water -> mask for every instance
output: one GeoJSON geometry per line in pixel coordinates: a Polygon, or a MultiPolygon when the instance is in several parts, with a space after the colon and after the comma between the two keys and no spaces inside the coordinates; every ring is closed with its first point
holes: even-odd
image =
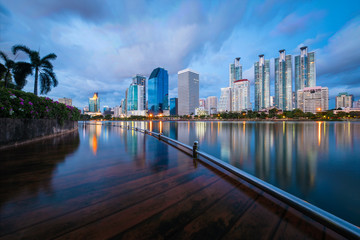
{"type": "Polygon", "coordinates": [[[161,132],[165,135],[190,145],[197,139],[199,142],[200,150],[204,151],[294,195],[360,227],[360,190],[359,186],[360,182],[360,122],[247,122],[243,121],[235,122],[223,122],[219,121],[205,122],[180,121],[176,122],[154,122],[124,122],[118,124],[128,124],[135,127],[146,128],[155,132],[161,132]]]}

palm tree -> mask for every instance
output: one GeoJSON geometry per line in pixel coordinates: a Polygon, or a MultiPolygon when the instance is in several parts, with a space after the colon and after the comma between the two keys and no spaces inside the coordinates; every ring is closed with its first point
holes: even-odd
{"type": "Polygon", "coordinates": [[[9,59],[7,55],[4,52],[0,51],[0,57],[4,60],[4,64],[1,64],[0,62],[0,69],[1,73],[5,73],[5,78],[4,76],[5,84],[5,88],[9,87],[8,86],[9,78],[11,79],[10,75],[15,65],[15,62],[13,60],[9,59]]]}
{"type": "MultiPolygon", "coordinates": [[[[34,93],[36,96],[38,93],[38,79],[40,76],[40,84],[41,94],[46,94],[51,91],[51,86],[56,87],[58,83],[55,73],[53,71],[53,66],[49,60],[54,60],[58,57],[53,53],[49,54],[42,58],[41,59],[39,51],[34,51],[23,45],[16,45],[11,48],[14,55],[19,51],[22,51],[29,55],[31,67],[35,74],[34,93]]],[[[21,68],[25,66],[19,66],[19,69],[23,69],[21,68]]]]}

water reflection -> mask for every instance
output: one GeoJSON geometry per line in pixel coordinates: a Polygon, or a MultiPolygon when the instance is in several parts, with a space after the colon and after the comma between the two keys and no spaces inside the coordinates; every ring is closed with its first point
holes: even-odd
{"type": "Polygon", "coordinates": [[[360,147],[360,123],[356,122],[253,122],[193,122],[189,121],[179,122],[165,122],[161,123],[153,121],[153,131],[159,131],[160,125],[164,134],[191,145],[195,140],[199,141],[200,149],[262,179],[299,197],[353,222],[357,221],[360,226],[360,213],[355,217],[352,209],[357,208],[356,199],[360,200],[360,192],[355,184],[360,182],[360,147]],[[340,202],[328,201],[329,196],[343,196],[337,197],[340,202]],[[345,187],[353,190],[344,192],[345,187]]]}

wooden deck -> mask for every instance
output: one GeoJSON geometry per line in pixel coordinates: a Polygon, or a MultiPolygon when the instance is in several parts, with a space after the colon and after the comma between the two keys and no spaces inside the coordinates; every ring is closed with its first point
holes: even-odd
{"type": "Polygon", "coordinates": [[[48,140],[35,145],[30,145],[4,151],[1,151],[0,174],[0,239],[155,239],[342,239],[341,236],[290,207],[247,183],[207,163],[195,161],[188,155],[150,136],[139,134],[138,140],[146,145],[143,149],[134,149],[127,138],[118,147],[116,154],[110,149],[97,156],[96,161],[83,162],[82,158],[87,159],[87,151],[79,149],[82,154],[73,153],[79,146],[79,135],[73,134],[58,138],[55,144],[48,140]]]}

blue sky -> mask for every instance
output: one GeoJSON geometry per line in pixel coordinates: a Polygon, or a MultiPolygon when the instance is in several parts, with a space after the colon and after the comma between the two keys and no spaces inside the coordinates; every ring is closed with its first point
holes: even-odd
{"type": "MultiPolygon", "coordinates": [[[[151,1],[139,0],[122,1],[50,0],[12,1],[0,0],[0,49],[12,57],[10,50],[14,44],[23,44],[35,50],[39,49],[42,56],[54,52],[58,57],[54,65],[59,82],[59,86],[53,89],[47,96],[56,99],[62,97],[72,98],[75,106],[82,108],[88,104],[88,99],[95,92],[99,92],[102,105],[114,106],[119,104],[134,74],[143,74],[148,77],[153,69],[160,66],[168,70],[170,78],[170,97],[177,97],[177,71],[190,67],[200,73],[200,97],[204,98],[211,95],[220,96],[220,88],[228,86],[229,73],[228,69],[235,57],[240,57],[243,68],[243,78],[247,78],[253,83],[254,79],[253,65],[259,54],[265,54],[265,59],[271,59],[271,95],[274,95],[274,76],[273,59],[279,55],[278,50],[285,49],[287,53],[294,56],[299,54],[301,46],[307,45],[310,51],[316,51],[317,85],[329,87],[330,95],[330,107],[334,107],[334,97],[340,92],[346,91],[354,95],[356,100],[360,98],[360,5],[358,0],[328,1],[285,0],[245,1],[175,1],[155,0],[151,1]]],[[[33,91],[33,77],[29,77],[27,86],[23,90],[33,91]]],[[[27,59],[21,53],[16,59],[27,59]]],[[[251,89],[252,102],[254,95],[253,84],[251,89]]]]}

